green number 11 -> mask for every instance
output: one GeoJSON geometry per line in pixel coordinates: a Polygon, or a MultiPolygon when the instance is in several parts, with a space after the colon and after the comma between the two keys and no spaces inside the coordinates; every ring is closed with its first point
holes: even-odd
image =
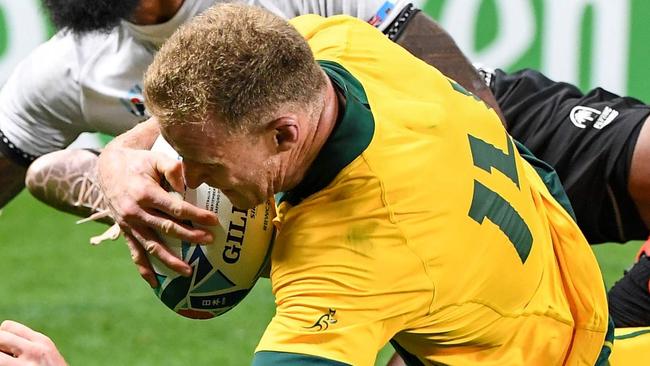
{"type": "MultiPolygon", "coordinates": [[[[478,181],[474,179],[474,190],[470,209],[468,215],[480,225],[486,217],[499,228],[506,235],[516,251],[523,265],[528,257],[532,244],[532,235],[527,225],[517,211],[513,208],[511,204],[500,195],[478,181]]],[[[514,147],[510,138],[506,135],[508,150],[507,154],[494,146],[472,135],[468,135],[474,165],[479,168],[491,173],[496,169],[506,176],[519,188],[519,180],[515,160],[514,147]]]]}

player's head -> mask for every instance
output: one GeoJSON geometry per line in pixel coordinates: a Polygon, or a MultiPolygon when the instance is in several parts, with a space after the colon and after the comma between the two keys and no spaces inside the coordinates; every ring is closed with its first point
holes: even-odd
{"type": "Polygon", "coordinates": [[[92,31],[107,31],[113,28],[123,19],[129,19],[137,9],[141,0],[42,0],[55,26],[59,29],[64,29],[79,34],[92,31]]]}
{"type": "Polygon", "coordinates": [[[203,182],[222,190],[235,205],[241,208],[249,208],[264,201],[281,188],[277,184],[283,168],[281,160],[287,158],[285,152],[295,148],[301,138],[316,125],[322,106],[326,86],[324,73],[315,60],[308,44],[295,28],[282,19],[262,9],[243,5],[226,4],[213,7],[180,28],[161,48],[145,75],[145,99],[150,112],[159,119],[162,132],[184,158],[186,178],[190,187],[203,182]]]}
{"type": "Polygon", "coordinates": [[[283,19],[261,8],[235,4],[222,4],[213,7],[182,26],[170,37],[157,54],[145,75],[145,98],[152,113],[168,124],[181,123],[187,121],[206,121],[213,115],[218,115],[225,126],[233,130],[247,130],[283,104],[290,103],[302,105],[311,103],[324,87],[324,74],[314,58],[309,46],[300,33],[283,19]]]}

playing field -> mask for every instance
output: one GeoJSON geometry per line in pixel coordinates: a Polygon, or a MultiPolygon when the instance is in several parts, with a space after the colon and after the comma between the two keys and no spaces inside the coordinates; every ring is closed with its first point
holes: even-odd
{"type": "MultiPolygon", "coordinates": [[[[195,365],[236,366],[249,364],[256,342],[274,311],[268,280],[260,281],[252,293],[236,308],[222,317],[207,321],[196,321],[182,318],[164,307],[140,278],[131,262],[128,251],[122,241],[93,247],[88,244],[87,238],[105,227],[98,224],[74,225],[75,218],[44,206],[23,193],[5,208],[0,216],[0,319],[12,319],[23,322],[51,336],[57,343],[71,365],[195,365]]],[[[640,243],[631,243],[625,246],[603,245],[596,248],[609,287],[630,263],[640,243]]],[[[377,364],[384,365],[390,353],[386,348],[379,357],[377,364]]]]}

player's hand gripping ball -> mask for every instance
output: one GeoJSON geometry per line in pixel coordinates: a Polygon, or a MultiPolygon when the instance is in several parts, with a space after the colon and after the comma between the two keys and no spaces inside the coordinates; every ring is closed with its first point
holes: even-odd
{"type": "MultiPolygon", "coordinates": [[[[225,195],[215,188],[203,184],[196,189],[188,189],[182,193],[184,200],[197,206],[217,213],[220,224],[209,228],[214,236],[213,242],[208,245],[198,245],[160,234],[167,246],[194,269],[191,277],[184,277],[169,269],[153,256],[148,256],[160,284],[154,292],[167,307],[184,316],[197,319],[208,319],[221,315],[239,303],[253,287],[262,273],[269,258],[274,232],[272,221],[275,210],[271,200],[251,210],[241,210],[233,207],[225,195]]],[[[173,158],[180,159],[180,155],[160,136],[151,150],[164,153],[173,158]]]]}

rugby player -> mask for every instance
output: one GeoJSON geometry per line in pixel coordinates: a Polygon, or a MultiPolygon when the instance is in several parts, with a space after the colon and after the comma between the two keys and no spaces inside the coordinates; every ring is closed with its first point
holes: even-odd
{"type": "Polygon", "coordinates": [[[253,365],[373,365],[378,350],[390,340],[406,361],[416,360],[421,364],[606,364],[614,329],[608,332],[607,302],[595,256],[571,215],[571,208],[553,170],[511,139],[494,110],[464,88],[387,39],[368,24],[353,18],[310,15],[292,19],[291,24],[267,11],[244,5],[217,5],[180,28],[161,48],[144,77],[145,100],[163,135],[184,159],[154,166],[152,173],[193,188],[205,183],[222,190],[236,207],[251,208],[284,191],[275,221],[278,231],[271,261],[271,279],[277,310],[256,350],[253,365]]]}
{"type": "MultiPolygon", "coordinates": [[[[141,74],[150,62],[156,49],[177,26],[215,2],[211,1],[132,0],[113,3],[106,9],[94,1],[76,1],[48,0],[47,4],[57,24],[66,29],[38,49],[20,65],[0,94],[0,172],[0,179],[6,188],[0,195],[0,203],[6,203],[22,186],[24,167],[37,156],[64,147],[82,131],[99,131],[116,135],[148,117],[141,94],[141,74]],[[93,33],[99,29],[108,33],[93,33]]],[[[592,243],[645,238],[647,231],[645,213],[648,178],[643,165],[647,135],[642,128],[649,112],[648,106],[629,98],[623,98],[598,90],[584,95],[570,85],[552,82],[541,75],[529,71],[511,75],[483,72],[506,114],[511,133],[557,169],[576,211],[578,222],[592,243]],[[591,111],[576,125],[572,111],[591,111]]],[[[287,18],[311,11],[323,15],[347,13],[369,21],[416,55],[431,63],[498,110],[489,92],[447,34],[407,2],[361,1],[318,1],[248,1],[268,8],[287,18]]],[[[36,196],[57,207],[81,215],[99,212],[106,222],[112,221],[96,187],[95,154],[81,149],[47,155],[32,165],[27,179],[30,189],[36,196]]],[[[121,220],[130,236],[132,226],[146,231],[142,219],[145,212],[156,214],[149,206],[165,193],[150,190],[135,192],[116,179],[115,192],[130,192],[134,200],[119,207],[116,211],[140,201],[148,211],[135,209],[129,220],[121,220]]],[[[150,250],[161,254],[168,265],[182,272],[190,269],[164,251],[150,233],[140,236],[150,250]]],[[[206,234],[157,220],[158,226],[167,225],[177,234],[198,241],[207,239],[206,234]]],[[[133,147],[145,148],[157,134],[157,129],[148,130],[145,123],[140,130],[149,133],[149,138],[118,140],[137,142],[133,147]]],[[[198,222],[210,223],[210,218],[185,205],[183,213],[198,222]]],[[[139,156],[150,158],[145,152],[124,154],[124,161],[138,161],[139,156]]],[[[642,294],[631,298],[644,299],[648,286],[634,286],[642,294]]],[[[142,250],[136,243],[133,250],[142,250]]]]}

